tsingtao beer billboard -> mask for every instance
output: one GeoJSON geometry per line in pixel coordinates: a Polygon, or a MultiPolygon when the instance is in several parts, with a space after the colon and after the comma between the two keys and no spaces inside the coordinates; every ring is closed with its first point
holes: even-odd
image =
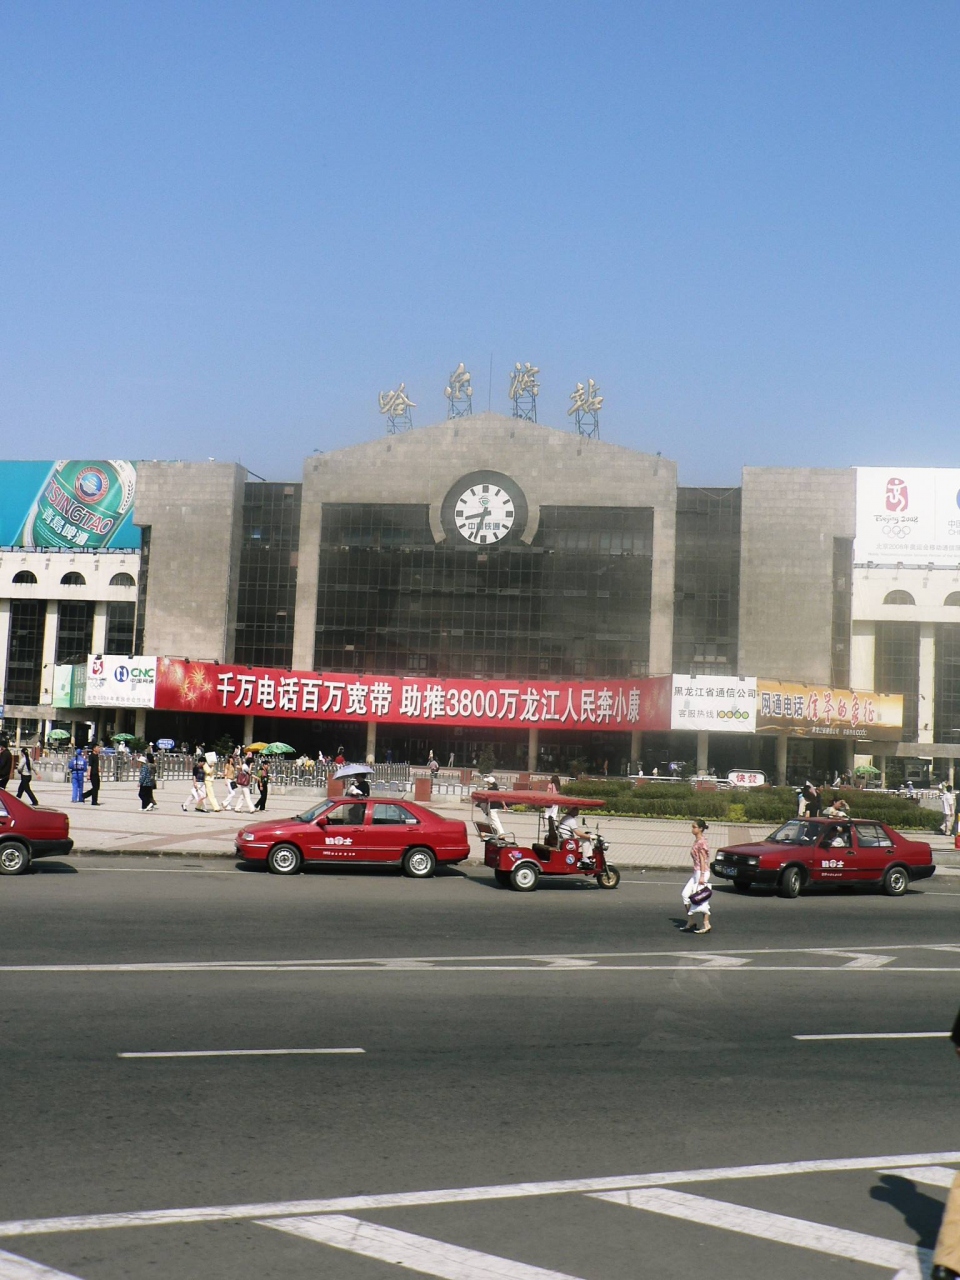
{"type": "Polygon", "coordinates": [[[0,463],[0,484],[4,498],[0,508],[0,546],[65,550],[136,549],[141,545],[140,529],[132,523],[136,483],[136,463],[119,460],[12,461],[0,463]]]}

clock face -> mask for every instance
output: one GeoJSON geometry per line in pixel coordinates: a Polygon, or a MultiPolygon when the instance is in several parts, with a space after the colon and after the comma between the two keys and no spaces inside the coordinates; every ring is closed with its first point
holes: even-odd
{"type": "Polygon", "coordinates": [[[515,502],[511,494],[505,489],[493,483],[479,483],[465,489],[455,500],[453,515],[457,530],[464,539],[476,545],[492,544],[498,542],[508,534],[513,526],[516,514],[515,502]]]}

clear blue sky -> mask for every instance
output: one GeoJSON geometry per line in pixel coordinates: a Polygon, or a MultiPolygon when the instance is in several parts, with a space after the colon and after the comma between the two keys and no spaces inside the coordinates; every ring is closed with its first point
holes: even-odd
{"type": "Polygon", "coordinates": [[[956,464],[960,394],[960,145],[960,6],[950,0],[823,0],[435,3],[430,0],[108,3],[95,0],[5,0],[0,22],[0,455],[235,458],[269,478],[297,478],[304,455],[380,435],[377,393],[405,380],[421,426],[445,417],[444,382],[460,359],[473,371],[477,407],[485,407],[493,353],[492,406],[506,412],[508,372],[517,359],[541,366],[540,421],[563,427],[573,384],[593,376],[605,397],[603,437],[678,459],[682,483],[736,483],[741,464],[956,464]]]}

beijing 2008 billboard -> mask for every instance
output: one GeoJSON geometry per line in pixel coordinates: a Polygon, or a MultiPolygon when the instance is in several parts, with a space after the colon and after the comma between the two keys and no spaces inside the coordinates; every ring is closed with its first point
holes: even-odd
{"type": "Polygon", "coordinates": [[[955,566],[960,564],[960,469],[882,468],[856,468],[856,537],[854,559],[857,564],[955,566]]]}
{"type": "Polygon", "coordinates": [[[14,461],[0,463],[0,491],[4,495],[0,510],[0,546],[65,550],[138,549],[141,543],[140,529],[132,523],[136,483],[136,463],[129,461],[107,460],[14,461]]]}

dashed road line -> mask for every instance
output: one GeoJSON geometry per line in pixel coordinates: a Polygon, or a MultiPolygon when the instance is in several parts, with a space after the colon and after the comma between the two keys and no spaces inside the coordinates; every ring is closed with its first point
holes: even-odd
{"type": "Polygon", "coordinates": [[[339,1048],[294,1048],[209,1050],[118,1052],[117,1057],[121,1059],[176,1059],[238,1057],[319,1055],[350,1055],[365,1054],[365,1049],[356,1047],[339,1048]]]}
{"type": "Polygon", "coordinates": [[[804,1034],[793,1035],[794,1039],[800,1041],[858,1041],[899,1040],[949,1038],[950,1031],[936,1031],[934,1032],[899,1032],[804,1034]]]}

